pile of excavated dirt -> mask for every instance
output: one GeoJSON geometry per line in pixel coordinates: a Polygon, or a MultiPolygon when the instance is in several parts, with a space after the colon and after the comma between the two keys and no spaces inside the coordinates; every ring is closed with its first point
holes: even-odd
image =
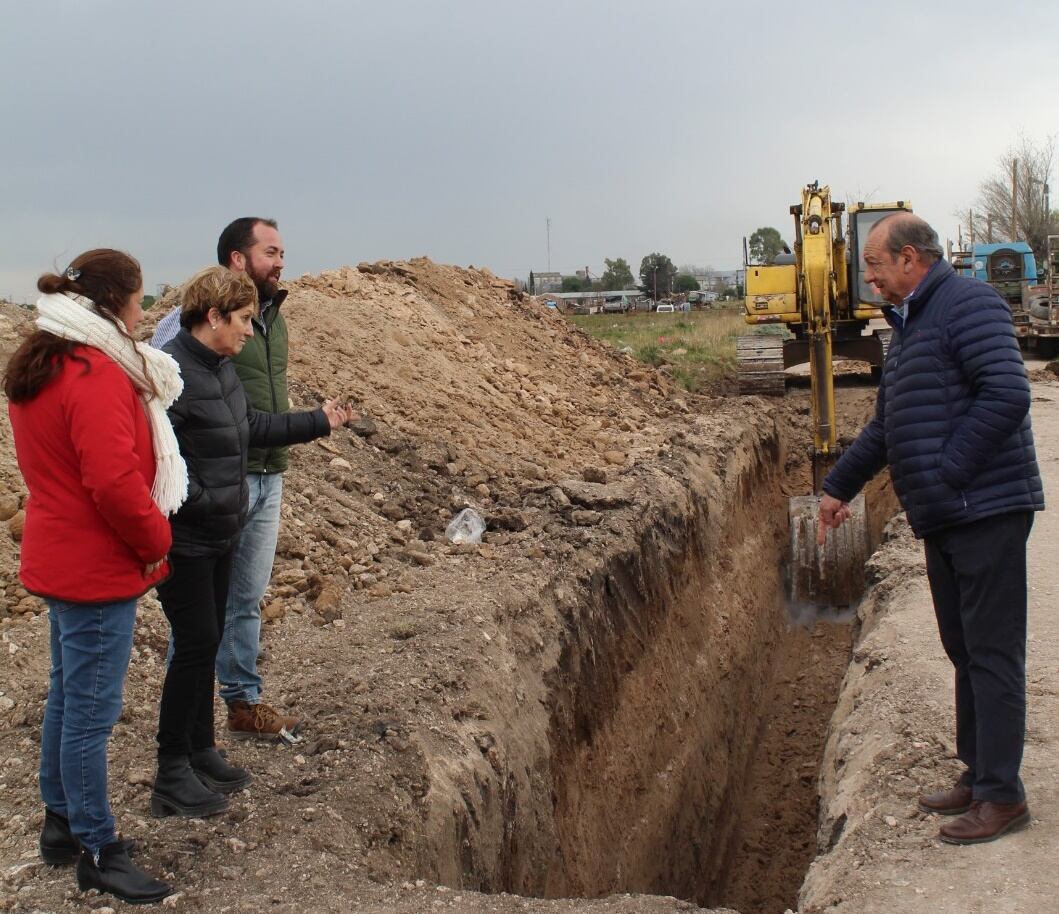
{"type": "MultiPolygon", "coordinates": [[[[157,708],[168,628],[152,595],[142,601],[123,713],[111,743],[111,798],[122,831],[140,842],[146,867],[169,876],[181,891],[176,907],[190,911],[605,911],[680,911],[702,905],[746,898],[744,914],[791,903],[814,847],[790,820],[814,821],[815,797],[805,760],[776,742],[770,701],[778,694],[791,711],[790,734],[822,746],[827,716],[806,716],[791,691],[824,706],[848,650],[848,636],[791,629],[782,597],[787,495],[805,493],[806,397],[775,403],[688,396],[655,371],[591,339],[493,275],[415,260],[347,268],[292,282],[285,310],[292,338],[291,393],[296,409],[336,395],[353,401],[359,416],[349,429],[292,451],[275,572],[264,604],[265,698],[306,718],[305,738],[294,746],[232,743],[229,754],[256,777],[225,814],[205,822],[148,816],[157,708]],[[443,533],[454,515],[470,505],[489,523],[482,545],[452,546],[443,533]],[[796,658],[801,650],[827,672],[831,686],[806,684],[796,658]],[[756,799],[755,817],[780,816],[784,841],[746,820],[756,799]],[[754,763],[758,742],[778,757],[754,763]],[[541,900],[577,895],[600,900],[541,900]]],[[[0,423],[0,508],[10,513],[0,534],[0,856],[0,910],[56,910],[84,905],[70,874],[44,868],[35,854],[41,817],[35,770],[47,675],[47,617],[16,581],[18,514],[25,498],[6,421],[0,423]]],[[[5,306],[0,309],[0,352],[9,353],[28,330],[29,311],[5,306]]],[[[872,405],[870,389],[847,391],[843,433],[852,434],[872,405]]],[[[872,495],[888,511],[884,486],[872,495]]]]}
{"type": "MultiPolygon", "coordinates": [[[[582,505],[555,502],[554,482],[565,477],[602,483],[619,477],[666,448],[689,408],[666,378],[574,330],[553,311],[539,306],[487,272],[461,270],[419,260],[348,268],[293,282],[285,310],[292,334],[291,393],[295,408],[314,406],[330,395],[353,401],[361,417],[351,429],[296,452],[294,471],[287,476],[286,520],[281,555],[308,566],[311,574],[284,576],[274,591],[286,604],[271,607],[270,618],[277,618],[297,594],[316,606],[322,586],[333,583],[320,607],[337,606],[340,589],[369,589],[376,598],[407,586],[403,572],[432,564],[438,557],[442,532],[456,510],[469,505],[479,510],[497,533],[492,545],[529,541],[533,535],[513,536],[549,517],[547,511],[526,501],[564,509],[558,520],[585,532],[603,517],[582,505]]],[[[10,428],[5,424],[0,441],[0,506],[25,496],[11,457],[10,428]]],[[[32,311],[5,305],[0,318],[0,357],[6,357],[28,329],[32,311]]],[[[6,612],[14,613],[34,607],[14,585],[14,566],[5,562],[6,612]]],[[[147,319],[141,335],[149,335],[154,320],[147,319]]]]}

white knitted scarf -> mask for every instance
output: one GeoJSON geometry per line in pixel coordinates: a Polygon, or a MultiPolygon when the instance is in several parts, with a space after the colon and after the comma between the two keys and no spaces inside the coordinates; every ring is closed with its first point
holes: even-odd
{"type": "Polygon", "coordinates": [[[121,334],[115,326],[91,309],[92,302],[80,296],[73,297],[59,293],[43,295],[37,302],[38,316],[35,324],[42,331],[98,349],[118,364],[131,380],[141,399],[149,422],[156,462],[156,470],[151,496],[164,516],[172,515],[186,499],[188,486],[187,469],[166,411],[184,389],[178,366],[172,357],[143,343],[135,342],[121,334]],[[144,364],[158,394],[154,397],[144,373],[144,364]]]}

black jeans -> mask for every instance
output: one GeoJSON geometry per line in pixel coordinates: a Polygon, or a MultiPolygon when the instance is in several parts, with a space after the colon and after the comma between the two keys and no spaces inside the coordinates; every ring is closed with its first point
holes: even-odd
{"type": "Polygon", "coordinates": [[[957,755],[968,769],[962,780],[972,786],[974,799],[1003,803],[1019,802],[1026,796],[1019,775],[1025,735],[1026,701],[1025,683],[1027,611],[1026,543],[1033,521],[1032,511],[990,517],[970,524],[948,528],[925,538],[926,565],[942,643],[955,668],[955,688],[957,755]]]}
{"type": "Polygon", "coordinates": [[[158,737],[158,755],[187,755],[194,751],[214,746],[214,664],[224,624],[232,551],[222,555],[204,558],[170,554],[172,576],[158,587],[159,598],[173,633],[173,654],[165,676],[161,699],[158,737]]]}

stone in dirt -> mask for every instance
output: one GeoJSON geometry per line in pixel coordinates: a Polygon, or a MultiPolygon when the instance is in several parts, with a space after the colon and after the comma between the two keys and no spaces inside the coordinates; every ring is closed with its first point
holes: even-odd
{"type": "Polygon", "coordinates": [[[389,502],[382,505],[379,512],[385,517],[394,521],[405,519],[406,511],[394,502],[389,502]]]}
{"type": "Polygon", "coordinates": [[[589,466],[582,469],[582,477],[586,482],[604,484],[608,483],[608,477],[606,469],[589,466]]]}
{"type": "Polygon", "coordinates": [[[17,542],[21,542],[25,521],[25,512],[22,510],[18,510],[7,520],[8,530],[12,539],[17,542]]]}
{"type": "Polygon", "coordinates": [[[268,602],[264,607],[261,614],[264,621],[275,621],[283,618],[286,613],[286,606],[282,599],[275,599],[268,602]]]}
{"type": "Polygon", "coordinates": [[[527,515],[523,512],[517,511],[505,511],[489,515],[487,518],[488,528],[492,530],[496,529],[516,532],[525,530],[528,525],[527,515]]]}
{"type": "Polygon", "coordinates": [[[598,512],[590,510],[575,510],[571,512],[571,519],[575,525],[582,526],[591,526],[598,525],[603,519],[603,515],[598,512]]]}
{"type": "Polygon", "coordinates": [[[32,596],[27,596],[22,598],[11,607],[12,614],[21,615],[38,613],[43,611],[44,605],[40,599],[32,596]]]}
{"type": "Polygon", "coordinates": [[[330,622],[342,616],[341,603],[347,589],[346,578],[336,576],[325,583],[314,603],[314,609],[324,620],[330,622]]]}
{"type": "Polygon", "coordinates": [[[348,426],[354,433],[363,438],[368,438],[378,433],[378,427],[376,422],[370,418],[366,417],[362,417],[352,422],[348,426]]]}
{"type": "Polygon", "coordinates": [[[14,495],[4,495],[0,497],[0,521],[8,521],[19,511],[20,501],[18,497],[14,495]]]}
{"type": "Polygon", "coordinates": [[[573,479],[563,479],[559,481],[558,486],[571,502],[586,507],[599,510],[610,510],[628,506],[633,502],[633,483],[616,483],[605,485],[573,479]]]}

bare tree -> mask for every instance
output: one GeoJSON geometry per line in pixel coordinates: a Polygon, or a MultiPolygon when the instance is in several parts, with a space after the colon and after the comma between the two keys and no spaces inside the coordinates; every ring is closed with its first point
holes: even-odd
{"type": "Polygon", "coordinates": [[[1049,137],[1038,143],[1020,134],[1019,140],[999,159],[996,172],[980,185],[978,201],[972,211],[960,213],[964,229],[979,243],[995,243],[1018,240],[1026,241],[1033,250],[1039,261],[1043,260],[1047,235],[1059,232],[1059,220],[1050,208],[1049,185],[1055,146],[1055,136],[1049,137]]]}

